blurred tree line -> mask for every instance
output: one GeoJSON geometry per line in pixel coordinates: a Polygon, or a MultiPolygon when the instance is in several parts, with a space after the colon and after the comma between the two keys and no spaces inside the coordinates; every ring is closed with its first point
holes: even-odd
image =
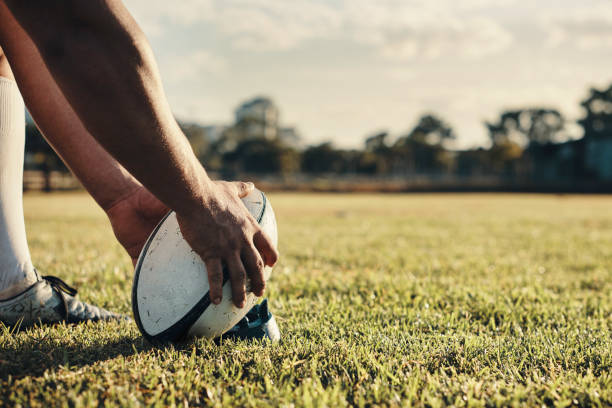
{"type": "MultiPolygon", "coordinates": [[[[412,175],[473,177],[494,176],[517,180],[565,180],[596,179],[612,181],[612,85],[606,89],[590,89],[587,98],[581,102],[585,115],[578,123],[583,128],[583,137],[576,140],[568,137],[567,122],[559,110],[535,107],[503,111],[496,120],[484,123],[489,134],[489,146],[466,150],[453,150],[452,145],[456,135],[450,124],[434,113],[423,115],[412,129],[396,138],[383,131],[368,136],[362,149],[338,149],[330,142],[304,147],[284,138],[279,127],[276,132],[270,132],[269,123],[257,123],[257,118],[243,117],[231,126],[216,128],[213,136],[210,128],[182,122],[181,127],[191,143],[196,154],[209,170],[216,172],[225,178],[236,178],[242,175],[267,175],[288,176],[296,174],[319,175],[356,175],[386,177],[408,177],[412,175]]],[[[27,165],[44,171],[57,170],[65,171],[65,167],[46,144],[35,126],[30,123],[27,128],[28,133],[26,150],[30,159],[27,165]]]]}

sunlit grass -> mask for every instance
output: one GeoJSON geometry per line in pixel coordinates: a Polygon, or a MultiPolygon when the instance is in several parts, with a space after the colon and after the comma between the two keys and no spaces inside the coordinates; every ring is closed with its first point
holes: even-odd
{"type": "MultiPolygon", "coordinates": [[[[205,339],[159,349],[146,344],[133,323],[45,327],[18,333],[0,332],[0,404],[29,406],[64,405],[99,405],[101,401],[111,405],[254,405],[339,406],[343,405],[492,406],[610,406],[612,402],[612,197],[501,195],[307,195],[275,194],[270,196],[279,221],[281,260],[274,273],[267,293],[284,337],[279,345],[225,342],[218,346],[205,339]]],[[[85,194],[28,195],[25,203],[31,251],[36,265],[43,273],[58,275],[80,289],[80,298],[130,314],[131,263],[114,239],[103,214],[85,194]]]]}

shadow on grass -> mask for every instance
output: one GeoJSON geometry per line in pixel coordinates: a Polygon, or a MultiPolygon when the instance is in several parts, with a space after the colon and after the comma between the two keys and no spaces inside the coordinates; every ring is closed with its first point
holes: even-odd
{"type": "Polygon", "coordinates": [[[51,339],[31,337],[21,340],[15,344],[0,345],[0,380],[5,380],[9,378],[18,379],[28,376],[41,376],[46,370],[57,368],[61,366],[72,369],[91,365],[98,362],[110,360],[121,356],[126,357],[154,349],[161,349],[172,346],[159,345],[155,346],[147,342],[144,338],[125,335],[111,340],[101,341],[76,341],[51,339]]]}

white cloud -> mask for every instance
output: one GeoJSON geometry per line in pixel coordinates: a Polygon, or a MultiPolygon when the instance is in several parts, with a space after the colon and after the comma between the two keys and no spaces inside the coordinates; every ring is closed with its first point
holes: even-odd
{"type": "Polygon", "coordinates": [[[512,41],[512,35],[494,20],[477,14],[478,9],[487,6],[508,4],[514,0],[475,0],[453,1],[397,0],[344,0],[334,7],[327,2],[306,0],[184,0],[178,3],[146,0],[129,0],[128,4],[150,35],[162,35],[165,22],[189,27],[195,24],[206,24],[228,38],[236,48],[257,51],[284,50],[294,48],[309,40],[343,38],[356,43],[372,46],[384,57],[399,60],[419,57],[436,58],[449,53],[471,57],[477,57],[497,52],[508,46],[512,41]]]}
{"type": "Polygon", "coordinates": [[[559,15],[545,19],[545,25],[548,31],[548,45],[554,47],[563,47],[568,46],[575,47],[582,50],[595,50],[612,48],[612,4],[607,2],[566,10],[565,15],[559,15]]]}
{"type": "MultiPolygon", "coordinates": [[[[448,54],[472,57],[478,57],[504,50],[512,41],[512,35],[493,19],[478,14],[473,10],[491,2],[475,0],[464,2],[410,0],[406,1],[390,0],[382,0],[375,2],[366,0],[346,2],[347,25],[349,31],[356,41],[375,46],[384,57],[397,60],[420,58],[434,59],[448,54]]],[[[493,3],[506,3],[510,0],[499,0],[493,3]]]]}
{"type": "Polygon", "coordinates": [[[208,21],[214,17],[215,0],[181,0],[176,2],[160,0],[125,0],[126,6],[135,17],[147,35],[152,36],[158,36],[166,34],[168,22],[174,24],[181,26],[188,26],[200,22],[208,21]]]}
{"type": "Polygon", "coordinates": [[[255,50],[280,50],[292,48],[305,41],[310,39],[328,36],[339,28],[341,19],[337,11],[325,4],[304,0],[297,1],[255,0],[226,1],[218,9],[218,18],[213,22],[218,26],[219,30],[232,38],[234,45],[240,48],[247,48],[255,50]]]}
{"type": "Polygon", "coordinates": [[[448,17],[438,19],[434,22],[422,22],[417,25],[393,28],[387,27],[381,28],[379,44],[381,54],[387,58],[400,60],[421,57],[429,59],[435,59],[447,55],[455,55],[471,57],[479,57],[495,53],[504,49],[512,42],[512,36],[493,21],[482,18],[474,18],[467,20],[462,20],[448,17]]]}
{"type": "Polygon", "coordinates": [[[385,70],[384,73],[387,77],[393,80],[401,83],[404,82],[409,82],[413,80],[418,77],[418,73],[415,71],[403,66],[397,67],[392,67],[385,70]]]}
{"type": "Polygon", "coordinates": [[[173,58],[168,58],[164,60],[164,64],[161,68],[164,78],[173,82],[192,81],[198,81],[202,75],[220,75],[225,71],[228,65],[226,60],[222,57],[210,53],[204,50],[197,50],[190,54],[182,56],[177,56],[173,58]]]}
{"type": "Polygon", "coordinates": [[[158,36],[166,33],[163,27],[169,23],[184,27],[203,24],[216,28],[220,33],[227,35],[237,48],[247,48],[261,51],[272,50],[281,50],[291,48],[306,40],[328,35],[339,27],[341,18],[337,10],[322,2],[303,0],[284,1],[278,0],[182,0],[178,2],[169,2],[158,0],[126,0],[127,6],[134,14],[148,35],[158,36]]]}

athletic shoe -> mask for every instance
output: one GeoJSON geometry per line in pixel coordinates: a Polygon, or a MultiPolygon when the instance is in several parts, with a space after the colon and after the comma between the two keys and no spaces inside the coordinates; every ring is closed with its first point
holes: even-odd
{"type": "Polygon", "coordinates": [[[275,319],[269,311],[267,298],[260,303],[254,306],[240,322],[222,336],[222,338],[231,338],[244,340],[257,339],[267,339],[273,342],[280,341],[280,332],[275,319]]]}
{"type": "Polygon", "coordinates": [[[14,297],[0,302],[0,321],[8,326],[26,327],[38,324],[50,324],[62,322],[72,324],[90,321],[127,320],[128,318],[88,304],[75,299],[77,291],[55,276],[43,276],[40,280],[25,291],[14,297]]]}

